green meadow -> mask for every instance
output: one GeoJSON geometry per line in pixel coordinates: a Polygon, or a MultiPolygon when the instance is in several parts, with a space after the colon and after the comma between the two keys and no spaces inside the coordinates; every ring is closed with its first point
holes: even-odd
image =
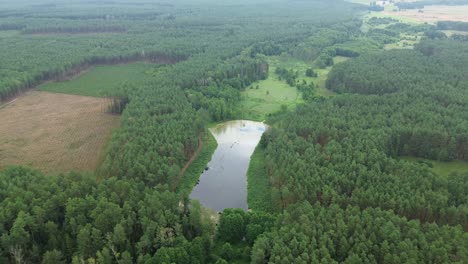
{"type": "MultiPolygon", "coordinates": [[[[241,101],[242,119],[247,119],[261,121],[265,120],[269,115],[282,110],[293,110],[299,104],[304,102],[300,91],[295,87],[289,86],[285,81],[281,80],[275,72],[277,67],[292,69],[298,72],[298,76],[297,80],[301,82],[304,80],[309,83],[313,82],[317,85],[316,92],[317,95],[326,97],[334,95],[335,93],[326,89],[325,84],[328,74],[332,68],[332,66],[322,69],[313,66],[313,63],[307,63],[300,60],[285,56],[275,56],[269,58],[269,75],[267,79],[256,82],[249,86],[242,93],[243,100],[241,101]],[[313,67],[318,76],[314,78],[305,76],[306,69],[313,67]]],[[[346,60],[349,58],[337,56],[333,59],[335,64],[346,60]]]]}
{"type": "Polygon", "coordinates": [[[285,107],[291,109],[303,101],[300,92],[295,87],[291,87],[286,83],[279,80],[277,75],[274,73],[275,67],[271,67],[268,79],[257,82],[253,84],[242,93],[243,99],[241,103],[241,107],[243,111],[242,119],[248,119],[261,121],[266,119],[268,115],[281,110],[281,107],[285,107]]]}
{"type": "Polygon", "coordinates": [[[132,83],[132,84],[145,82],[147,80],[152,78],[151,71],[157,65],[153,65],[143,62],[139,62],[137,63],[110,65],[103,65],[95,66],[84,72],[78,76],[68,80],[56,82],[48,82],[38,86],[39,90],[58,93],[63,93],[88,96],[101,97],[105,97],[111,95],[117,91],[120,87],[126,83],[132,83]]]}

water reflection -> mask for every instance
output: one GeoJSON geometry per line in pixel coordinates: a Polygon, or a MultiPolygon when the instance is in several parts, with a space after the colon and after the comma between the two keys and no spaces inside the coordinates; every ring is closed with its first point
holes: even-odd
{"type": "Polygon", "coordinates": [[[251,156],[267,127],[262,123],[252,121],[238,120],[224,123],[210,130],[218,142],[218,146],[211,160],[208,165],[209,170],[206,171],[201,175],[199,184],[193,190],[190,198],[199,200],[203,205],[216,211],[221,211],[226,208],[240,208],[247,209],[247,171],[251,156]]]}

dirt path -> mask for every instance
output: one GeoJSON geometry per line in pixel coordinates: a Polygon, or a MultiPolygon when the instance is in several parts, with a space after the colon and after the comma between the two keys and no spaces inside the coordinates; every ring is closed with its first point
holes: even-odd
{"type": "Polygon", "coordinates": [[[200,153],[203,147],[203,142],[200,135],[198,138],[199,145],[196,151],[182,169],[179,174],[179,182],[189,167],[198,156],[200,153]]]}

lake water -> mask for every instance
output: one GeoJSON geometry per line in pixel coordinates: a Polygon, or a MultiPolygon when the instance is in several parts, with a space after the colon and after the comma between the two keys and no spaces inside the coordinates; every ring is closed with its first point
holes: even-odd
{"type": "Polygon", "coordinates": [[[218,146],[213,155],[211,160],[207,165],[209,169],[201,174],[199,184],[195,186],[190,196],[193,199],[199,200],[205,207],[210,208],[216,211],[221,211],[226,208],[241,208],[247,211],[247,172],[251,156],[267,127],[265,124],[259,122],[238,120],[228,122],[221,124],[210,130],[217,140],[218,146]]]}

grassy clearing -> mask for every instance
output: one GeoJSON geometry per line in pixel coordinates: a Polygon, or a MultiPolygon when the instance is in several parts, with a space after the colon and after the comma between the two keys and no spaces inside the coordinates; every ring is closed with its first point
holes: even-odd
{"type": "MultiPolygon", "coordinates": [[[[326,81],[328,77],[328,74],[331,70],[333,66],[329,66],[324,69],[314,69],[314,70],[318,75],[318,77],[314,78],[305,77],[306,81],[311,80],[317,85],[316,92],[317,95],[325,97],[328,97],[336,95],[336,93],[326,88],[326,81]]],[[[351,59],[347,57],[337,56],[333,58],[334,62],[334,64],[338,64],[339,63],[351,59]]]]}
{"type": "Polygon", "coordinates": [[[201,151],[197,157],[188,168],[183,177],[180,184],[177,189],[177,193],[184,195],[189,196],[192,190],[196,184],[201,174],[205,167],[211,159],[213,154],[217,147],[217,142],[213,135],[207,130],[203,139],[203,147],[201,151]]]}
{"type": "Polygon", "coordinates": [[[119,117],[103,112],[107,107],[106,100],[97,98],[81,96],[49,93],[33,91],[28,93],[5,105],[0,108],[0,159],[0,169],[9,165],[24,165],[39,169],[45,172],[56,173],[74,171],[84,171],[93,172],[97,169],[104,154],[104,148],[111,136],[112,130],[119,126],[119,117]]]}
{"type": "Polygon", "coordinates": [[[99,97],[103,97],[111,95],[117,91],[120,87],[126,83],[130,83],[132,84],[144,82],[149,79],[152,78],[150,73],[152,68],[156,66],[146,63],[140,62],[138,63],[124,64],[95,66],[77,77],[61,82],[50,82],[40,85],[39,89],[43,91],[81,95],[99,97]]]}
{"type": "Polygon", "coordinates": [[[268,115],[279,111],[283,105],[289,109],[293,109],[298,104],[303,102],[301,93],[294,87],[290,87],[286,82],[280,80],[275,72],[276,68],[279,64],[277,61],[272,59],[269,64],[270,64],[269,75],[268,79],[257,82],[254,83],[243,92],[242,93],[243,99],[241,105],[242,114],[241,118],[251,120],[262,121],[266,119],[268,115]]]}
{"type": "Polygon", "coordinates": [[[267,173],[264,164],[264,153],[261,147],[257,146],[251,158],[247,174],[248,180],[248,205],[251,210],[258,211],[273,212],[274,208],[271,201],[271,189],[267,173]]]}
{"type": "MultiPolygon", "coordinates": [[[[293,69],[299,72],[299,76],[298,80],[300,81],[304,80],[307,82],[313,82],[317,85],[316,92],[317,95],[327,97],[332,96],[337,94],[332,91],[326,89],[325,83],[328,77],[328,74],[334,66],[325,67],[327,68],[322,69],[312,66],[314,63],[308,64],[305,62],[292,58],[288,58],[281,61],[281,66],[289,69],[293,69]],[[316,72],[318,76],[316,77],[309,77],[305,76],[306,69],[313,67],[314,72],[316,72]]],[[[351,58],[340,56],[333,57],[334,65],[345,61],[351,58]]]]}
{"type": "Polygon", "coordinates": [[[455,172],[468,172],[468,162],[460,161],[455,161],[445,162],[430,160],[420,158],[412,157],[402,157],[402,159],[414,162],[418,162],[423,161],[432,164],[432,166],[431,170],[436,173],[442,176],[448,176],[450,173],[455,172]]]}
{"type": "MultiPolygon", "coordinates": [[[[306,77],[305,73],[307,69],[312,67],[313,63],[309,64],[303,61],[286,56],[275,56],[269,58],[269,64],[270,66],[268,79],[254,83],[242,93],[243,99],[241,105],[242,114],[240,118],[249,120],[262,121],[266,119],[269,115],[279,111],[285,106],[289,110],[294,109],[298,104],[303,103],[302,94],[294,87],[289,86],[286,82],[282,81],[275,72],[276,68],[279,67],[296,70],[299,76],[297,80],[300,81],[304,80],[309,83],[314,82],[318,87],[316,90],[317,95],[328,97],[336,94],[326,89],[325,82],[332,66],[323,69],[313,68],[318,75],[316,78],[306,77]]],[[[338,56],[333,59],[335,64],[345,61],[350,58],[338,56]]]]}

